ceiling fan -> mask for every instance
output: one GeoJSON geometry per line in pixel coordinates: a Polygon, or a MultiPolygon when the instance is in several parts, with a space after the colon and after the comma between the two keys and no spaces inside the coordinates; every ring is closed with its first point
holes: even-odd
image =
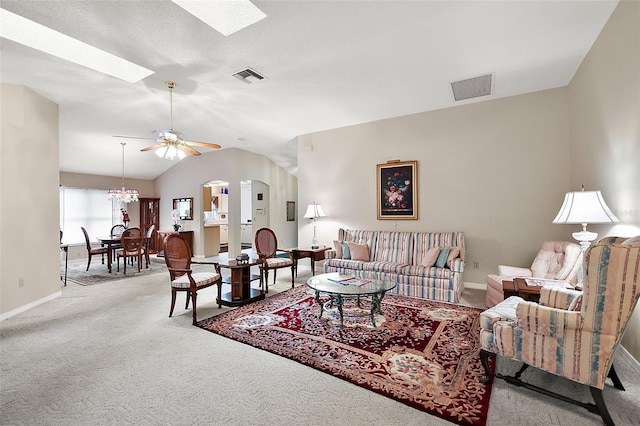
{"type": "MultiPolygon", "coordinates": [[[[143,152],[155,150],[156,155],[162,158],[173,159],[177,156],[180,159],[184,158],[187,154],[197,156],[202,154],[198,151],[191,147],[194,146],[216,149],[221,149],[220,145],[212,143],[201,142],[184,140],[182,133],[173,129],[173,117],[172,98],[173,90],[176,86],[175,82],[169,81],[164,82],[170,91],[170,129],[156,130],[154,132],[157,136],[155,139],[157,143],[142,149],[143,152]]],[[[113,136],[120,138],[154,140],[154,138],[147,138],[128,136],[113,136]]]]}

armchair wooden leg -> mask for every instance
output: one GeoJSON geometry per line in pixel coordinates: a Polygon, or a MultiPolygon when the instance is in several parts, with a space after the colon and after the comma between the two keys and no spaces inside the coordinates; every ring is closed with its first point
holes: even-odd
{"type": "Polygon", "coordinates": [[[91,257],[92,257],[90,253],[88,256],[88,261],[86,270],[87,272],[90,266],[91,261],[91,257]]]}
{"type": "Polygon", "coordinates": [[[185,310],[188,309],[189,303],[191,296],[191,294],[188,290],[186,293],[186,297],[185,310]]]}
{"type": "Polygon", "coordinates": [[[292,266],[291,273],[291,286],[293,289],[294,285],[294,281],[295,267],[292,266]]]}
{"type": "Polygon", "coordinates": [[[482,383],[486,383],[490,381],[491,377],[489,362],[489,356],[493,354],[483,349],[481,349],[480,352],[480,358],[485,374],[481,377],[480,382],[482,383]]]}
{"type": "Polygon", "coordinates": [[[174,310],[176,299],[176,290],[172,288],[171,298],[172,296],[170,312],[169,317],[171,317],[174,310]]]}
{"type": "Polygon", "coordinates": [[[192,303],[192,312],[193,320],[192,325],[196,325],[197,323],[197,319],[196,308],[197,304],[196,303],[197,293],[196,291],[192,291],[191,293],[192,303]]]}
{"type": "Polygon", "coordinates": [[[268,269],[265,269],[264,272],[264,277],[265,289],[265,293],[268,293],[268,269]]]}
{"type": "Polygon", "coordinates": [[[625,389],[614,368],[613,364],[612,364],[607,377],[611,378],[615,388],[619,390],[623,390],[624,391],[625,389]]]}
{"type": "Polygon", "coordinates": [[[590,388],[591,394],[595,402],[598,411],[605,425],[609,426],[613,426],[615,425],[609,413],[607,408],[603,397],[602,390],[592,386],[590,388]]]}

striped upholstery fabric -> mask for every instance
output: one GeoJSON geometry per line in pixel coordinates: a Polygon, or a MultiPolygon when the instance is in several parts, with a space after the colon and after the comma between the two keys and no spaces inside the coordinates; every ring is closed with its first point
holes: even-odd
{"type": "MultiPolygon", "coordinates": [[[[195,283],[196,288],[201,287],[214,282],[221,276],[217,273],[203,272],[196,272],[191,274],[191,276],[195,283]]],[[[177,288],[190,288],[190,283],[189,276],[185,274],[171,281],[171,286],[177,288]]]]}
{"type": "Polygon", "coordinates": [[[377,238],[377,243],[375,248],[372,252],[373,260],[380,262],[391,262],[401,264],[409,264],[413,240],[412,233],[404,232],[379,232],[377,238]]]}
{"type": "Polygon", "coordinates": [[[285,258],[281,257],[277,257],[273,258],[266,258],[265,260],[269,268],[273,268],[289,266],[293,264],[293,262],[290,258],[290,257],[285,258]]]}
{"type": "Polygon", "coordinates": [[[464,234],[460,232],[407,232],[351,230],[339,229],[338,240],[368,245],[372,261],[368,262],[334,258],[330,253],[324,265],[325,272],[337,272],[362,278],[387,280],[396,282],[397,286],[391,293],[409,296],[458,303],[460,296],[464,290],[461,274],[464,269],[464,234]],[[440,268],[419,266],[423,251],[433,247],[455,246],[460,248],[460,257],[453,260],[450,267],[440,268]]]}
{"type": "MultiPolygon", "coordinates": [[[[496,321],[489,329],[487,322],[481,320],[481,342],[483,349],[515,359],[549,372],[602,390],[612,363],[613,356],[640,296],[640,241],[631,242],[623,238],[608,237],[601,240],[587,251],[585,259],[586,268],[585,287],[580,311],[570,311],[566,308],[577,294],[573,292],[562,293],[555,290],[543,289],[541,300],[544,304],[521,302],[516,305],[515,321],[496,321]]],[[[486,312],[502,308],[504,301],[486,312]]]]}

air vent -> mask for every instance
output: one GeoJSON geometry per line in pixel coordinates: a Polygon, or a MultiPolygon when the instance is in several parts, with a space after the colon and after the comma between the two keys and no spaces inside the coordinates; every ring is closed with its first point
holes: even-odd
{"type": "Polygon", "coordinates": [[[459,101],[483,96],[490,95],[492,91],[492,74],[489,74],[476,77],[450,83],[455,101],[459,101]]]}
{"type": "Polygon", "coordinates": [[[258,81],[262,80],[266,78],[250,68],[246,68],[246,69],[233,74],[233,76],[244,82],[248,84],[258,81]]]}

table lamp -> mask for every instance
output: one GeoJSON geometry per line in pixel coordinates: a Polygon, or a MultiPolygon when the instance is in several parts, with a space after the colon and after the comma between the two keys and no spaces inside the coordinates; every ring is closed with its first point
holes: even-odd
{"type": "Polygon", "coordinates": [[[552,223],[582,224],[582,231],[572,233],[573,238],[579,242],[583,251],[587,250],[593,240],[597,239],[598,233],[586,231],[588,223],[612,223],[619,222],[618,218],[614,215],[605,202],[600,191],[584,191],[583,185],[581,191],[566,193],[563,204],[552,223]]]}
{"type": "Polygon", "coordinates": [[[319,248],[317,237],[316,228],[316,218],[319,217],[326,217],[326,216],[320,205],[315,203],[308,205],[307,209],[304,215],[304,218],[310,218],[313,223],[313,230],[312,249],[319,248]]]}

